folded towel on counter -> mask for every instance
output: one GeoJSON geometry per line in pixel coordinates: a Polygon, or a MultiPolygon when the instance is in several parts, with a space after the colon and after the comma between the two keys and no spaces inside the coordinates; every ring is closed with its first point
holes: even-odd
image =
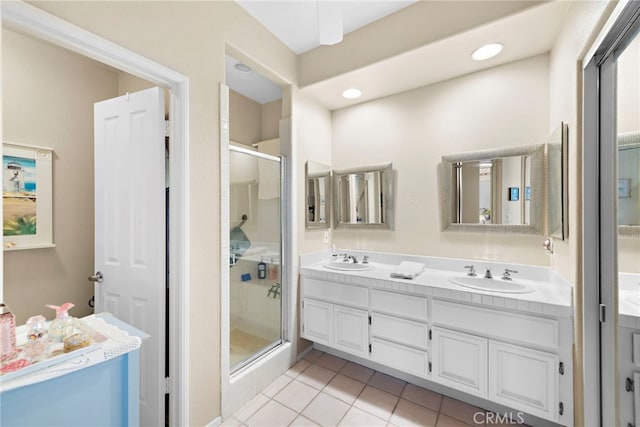
{"type": "Polygon", "coordinates": [[[403,261],[390,275],[393,278],[413,279],[421,273],[425,268],[424,264],[420,263],[403,261]]]}

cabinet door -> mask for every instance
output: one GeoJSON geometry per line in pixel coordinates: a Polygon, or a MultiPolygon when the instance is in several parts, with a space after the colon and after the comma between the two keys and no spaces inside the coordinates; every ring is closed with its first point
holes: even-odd
{"type": "Polygon", "coordinates": [[[432,331],[432,350],[433,364],[432,380],[471,394],[483,397],[487,397],[487,339],[445,329],[434,327],[432,331]]]}
{"type": "Polygon", "coordinates": [[[489,398],[494,401],[516,409],[520,409],[533,415],[537,415],[549,419],[555,420],[557,411],[558,366],[559,360],[557,355],[512,345],[492,341],[489,345],[489,398]]]}
{"type": "Polygon", "coordinates": [[[332,345],[332,330],[333,306],[331,304],[310,299],[303,299],[303,314],[302,337],[321,344],[332,345]]]}
{"type": "Polygon", "coordinates": [[[349,308],[337,305],[334,305],[333,309],[334,321],[334,347],[340,350],[364,357],[368,357],[368,312],[364,310],[349,308]]]}

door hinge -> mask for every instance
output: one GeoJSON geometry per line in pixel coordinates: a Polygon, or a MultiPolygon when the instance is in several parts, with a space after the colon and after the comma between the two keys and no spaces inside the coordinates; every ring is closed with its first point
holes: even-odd
{"type": "Polygon", "coordinates": [[[431,340],[432,340],[432,331],[430,328],[428,334],[428,339],[431,340]]]}
{"type": "Polygon", "coordinates": [[[563,362],[560,362],[559,365],[559,373],[560,375],[564,375],[564,366],[563,362]]]}
{"type": "Polygon", "coordinates": [[[372,323],[372,318],[369,314],[368,318],[368,322],[370,326],[372,323]]]}
{"type": "Polygon", "coordinates": [[[372,353],[372,345],[370,344],[368,345],[369,353],[372,353]]]}
{"type": "Polygon", "coordinates": [[[628,392],[633,392],[634,390],[634,381],[630,378],[627,377],[625,383],[625,390],[628,392]]]}
{"type": "Polygon", "coordinates": [[[432,372],[432,362],[429,362],[428,365],[428,371],[431,372],[432,372]]]}
{"type": "Polygon", "coordinates": [[[161,381],[161,386],[163,389],[163,394],[169,394],[170,392],[170,377],[165,377],[163,381],[161,381]]]}
{"type": "Polygon", "coordinates": [[[560,402],[559,405],[559,415],[563,415],[564,413],[564,407],[563,402],[560,402]]]}
{"type": "Polygon", "coordinates": [[[304,308],[304,299],[302,302],[302,308],[304,308]]]}
{"type": "Polygon", "coordinates": [[[169,120],[165,120],[164,123],[164,129],[165,137],[169,137],[170,135],[170,122],[169,120]]]}
{"type": "Polygon", "coordinates": [[[599,321],[602,323],[606,322],[605,321],[605,317],[606,307],[604,304],[600,304],[599,307],[599,321]]]}

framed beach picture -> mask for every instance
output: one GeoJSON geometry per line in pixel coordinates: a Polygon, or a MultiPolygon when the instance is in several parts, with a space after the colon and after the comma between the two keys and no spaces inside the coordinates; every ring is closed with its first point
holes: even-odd
{"type": "Polygon", "coordinates": [[[2,156],[3,202],[3,244],[4,250],[14,250],[53,247],[52,216],[52,171],[53,149],[19,144],[11,142],[4,142],[2,156]]]}

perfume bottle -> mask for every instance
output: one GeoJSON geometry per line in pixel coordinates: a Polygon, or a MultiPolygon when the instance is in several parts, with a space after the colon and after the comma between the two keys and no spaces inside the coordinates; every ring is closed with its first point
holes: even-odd
{"type": "Polygon", "coordinates": [[[4,303],[0,303],[0,361],[5,361],[14,357],[16,349],[16,334],[15,317],[8,306],[4,303]]]}
{"type": "Polygon", "coordinates": [[[74,322],[72,317],[68,315],[68,310],[75,305],[71,303],[66,303],[61,306],[49,305],[46,306],[55,310],[56,310],[56,318],[50,324],[48,334],[51,341],[61,343],[65,338],[73,333],[74,329],[74,322]]]}

